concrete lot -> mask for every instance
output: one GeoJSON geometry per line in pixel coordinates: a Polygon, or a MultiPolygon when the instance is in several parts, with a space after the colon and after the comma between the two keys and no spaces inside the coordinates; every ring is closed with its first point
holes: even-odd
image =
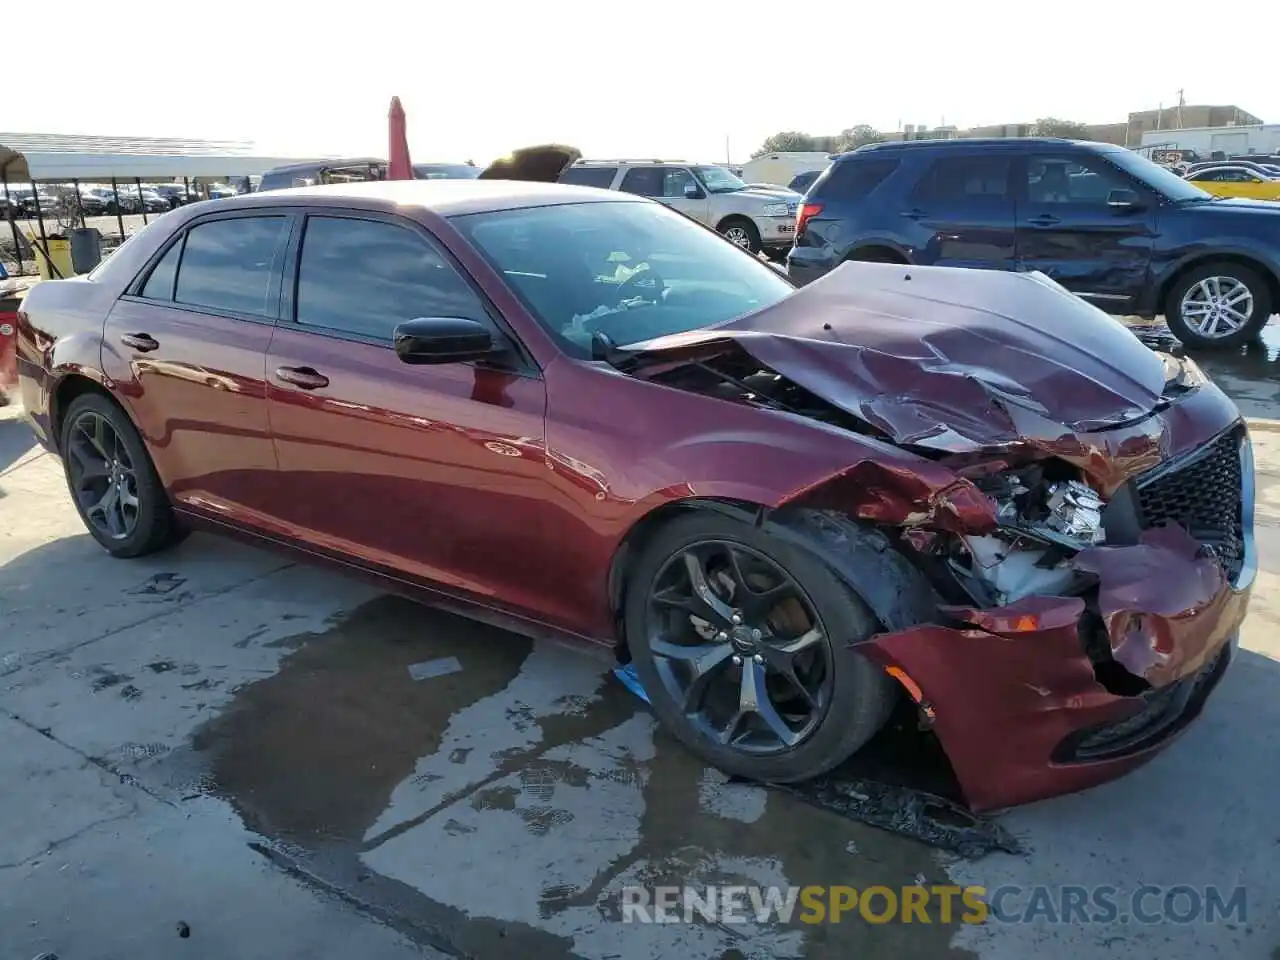
{"type": "MultiPolygon", "coordinates": [[[[110,560],[81,529],[55,461],[37,452],[12,408],[0,411],[0,736],[0,958],[62,957],[327,958],[464,955],[606,960],[883,957],[1072,960],[1125,954],[1169,960],[1280,959],[1280,831],[1274,809],[1280,781],[1280,594],[1280,421],[1256,421],[1262,569],[1239,657],[1200,721],[1178,744],[1132,776],[1092,791],[1015,810],[1000,818],[1026,845],[1026,854],[964,861],[761,788],[727,783],[669,740],[592,654],[526,640],[379,594],[361,583],[246,547],[197,535],[170,554],[135,562],[110,560]],[[619,891],[625,884],[712,883],[900,885],[928,883],[1047,885],[1246,887],[1248,915],[1237,923],[868,924],[856,918],[828,926],[635,925],[619,923],[619,891]],[[456,656],[460,671],[415,682],[409,666],[456,656]]],[[[1255,418],[1280,417],[1272,349],[1206,364],[1255,418]]]]}

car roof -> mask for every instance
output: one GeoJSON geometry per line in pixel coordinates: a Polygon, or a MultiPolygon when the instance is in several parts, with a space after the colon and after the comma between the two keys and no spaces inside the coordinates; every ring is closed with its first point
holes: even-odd
{"type": "Polygon", "coordinates": [[[429,209],[443,217],[517,208],[588,202],[646,202],[644,198],[607,190],[554,183],[489,179],[436,179],[432,180],[369,181],[290,188],[243,195],[218,201],[220,210],[242,207],[279,205],[299,202],[306,205],[336,204],[390,210],[400,207],[415,207],[429,209]]]}
{"type": "Polygon", "coordinates": [[[1124,149],[1113,144],[1064,138],[1038,137],[991,137],[987,138],[966,138],[930,139],[880,142],[867,144],[833,158],[838,160],[878,153],[888,153],[906,150],[948,150],[971,149],[975,147],[1002,147],[1006,148],[1042,146],[1048,148],[1060,148],[1066,146],[1082,147],[1093,151],[1112,152],[1124,149]]]}

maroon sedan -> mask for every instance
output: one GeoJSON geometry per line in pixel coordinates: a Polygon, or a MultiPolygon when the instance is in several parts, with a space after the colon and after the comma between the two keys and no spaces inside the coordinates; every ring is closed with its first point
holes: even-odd
{"type": "Polygon", "coordinates": [[[474,180],[338,185],[251,195],[182,207],[138,233],[88,278],[39,284],[18,319],[21,396],[40,441],[64,460],[70,492],[91,534],[113,555],[133,558],[162,548],[191,526],[248,535],[383,577],[388,584],[533,633],[559,633],[610,646],[635,667],[659,717],[684,743],[726,771],[762,781],[797,781],[830,770],[874,735],[899,697],[910,696],[941,742],[974,809],[1001,807],[1095,784],[1145,760],[1191,721],[1228,664],[1254,578],[1252,465],[1248,435],[1235,406],[1189,362],[1149,351],[1119,324],[1040,275],[851,263],[798,292],[777,270],[681,215],[637,196],[550,184],[474,180]]]}

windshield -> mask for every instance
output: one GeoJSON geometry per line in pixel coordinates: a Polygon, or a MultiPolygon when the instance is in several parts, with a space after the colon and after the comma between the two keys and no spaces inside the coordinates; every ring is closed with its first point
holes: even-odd
{"type": "Polygon", "coordinates": [[[601,333],[620,346],[717,324],[780,301],[795,290],[791,283],[769,266],[692,220],[658,203],[624,201],[557,205],[456,216],[451,220],[505,279],[535,317],[573,356],[590,357],[593,333],[601,333]]]}
{"type": "Polygon", "coordinates": [[[702,181],[708,192],[713,194],[733,192],[744,189],[747,185],[725,168],[716,166],[699,166],[693,168],[696,175],[702,181]]]}
{"type": "Polygon", "coordinates": [[[416,179],[470,179],[479,178],[480,168],[465,164],[415,164],[413,168],[416,179]]]}
{"type": "Polygon", "coordinates": [[[1110,161],[1140,181],[1167,198],[1175,201],[1198,200],[1208,201],[1214,198],[1208,193],[1169,170],[1129,150],[1120,149],[1113,151],[1108,151],[1105,155],[1110,161]]]}

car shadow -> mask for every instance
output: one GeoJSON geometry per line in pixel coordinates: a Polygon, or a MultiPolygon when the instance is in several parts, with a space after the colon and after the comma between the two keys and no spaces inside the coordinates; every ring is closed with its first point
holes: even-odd
{"type": "Polygon", "coordinates": [[[8,417],[0,420],[0,473],[8,469],[36,446],[36,441],[29,427],[20,419],[8,417]]]}

